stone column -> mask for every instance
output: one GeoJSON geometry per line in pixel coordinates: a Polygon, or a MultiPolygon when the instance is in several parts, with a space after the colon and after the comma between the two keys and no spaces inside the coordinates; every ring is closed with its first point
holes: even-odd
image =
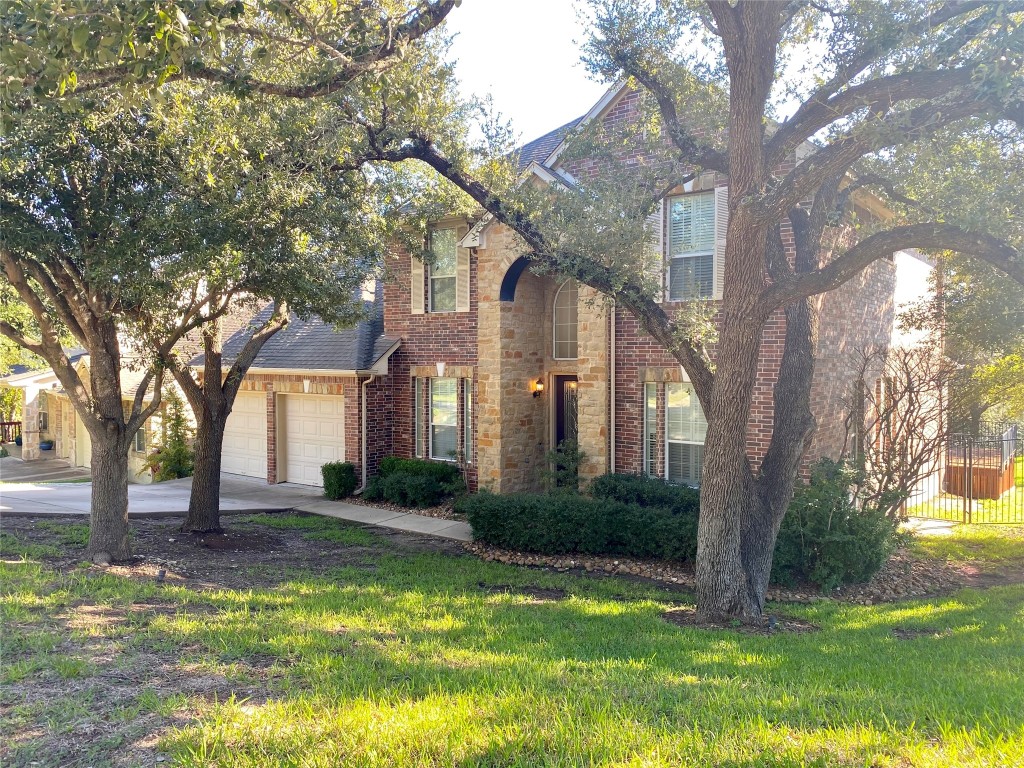
{"type": "Polygon", "coordinates": [[[24,398],[22,412],[22,459],[27,461],[40,459],[39,411],[41,390],[35,386],[28,386],[23,390],[24,398]]]}
{"type": "Polygon", "coordinates": [[[577,364],[579,387],[578,413],[579,425],[578,443],[586,456],[580,467],[580,479],[585,482],[593,479],[607,472],[609,457],[608,449],[609,387],[609,315],[604,300],[595,290],[586,286],[580,286],[578,314],[578,359],[577,364]]]}

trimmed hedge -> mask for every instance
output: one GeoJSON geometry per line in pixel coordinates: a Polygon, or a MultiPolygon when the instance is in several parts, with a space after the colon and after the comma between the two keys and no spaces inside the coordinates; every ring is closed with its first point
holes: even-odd
{"type": "Polygon", "coordinates": [[[539,495],[535,494],[495,495],[485,491],[456,501],[456,511],[466,514],[476,539],[503,548],[550,554],[607,554],[677,560],[692,560],[696,551],[697,510],[693,491],[638,477],[616,475],[596,480],[590,487],[597,498],[567,494],[539,495]],[[660,499],[665,505],[642,506],[639,501],[660,499]]]}
{"type": "Polygon", "coordinates": [[[383,478],[398,473],[410,475],[431,477],[441,483],[446,484],[454,483],[462,479],[461,472],[457,464],[446,462],[440,462],[422,459],[414,459],[391,457],[381,459],[378,475],[383,478]]]}
{"type": "Polygon", "coordinates": [[[381,460],[378,475],[369,480],[362,497],[369,501],[386,501],[402,506],[424,508],[435,506],[447,497],[465,492],[465,484],[458,466],[451,463],[393,457],[387,457],[381,460]]]}
{"type": "Polygon", "coordinates": [[[352,463],[344,462],[333,462],[322,465],[321,470],[325,495],[328,499],[337,500],[350,496],[358,486],[358,480],[355,467],[352,463]]]}

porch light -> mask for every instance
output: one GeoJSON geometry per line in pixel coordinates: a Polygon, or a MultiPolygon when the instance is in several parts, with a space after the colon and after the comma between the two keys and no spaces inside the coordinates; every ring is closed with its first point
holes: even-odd
{"type": "Polygon", "coordinates": [[[534,398],[538,397],[542,395],[544,390],[544,382],[539,379],[533,384],[533,394],[532,392],[534,398]]]}

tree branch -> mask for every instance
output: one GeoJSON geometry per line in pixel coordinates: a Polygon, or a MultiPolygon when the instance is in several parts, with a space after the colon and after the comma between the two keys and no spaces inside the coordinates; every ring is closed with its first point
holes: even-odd
{"type": "Polygon", "coordinates": [[[763,291],[760,301],[764,309],[770,311],[803,298],[833,290],[855,276],[872,263],[903,249],[952,250],[984,260],[1024,286],[1024,254],[1008,244],[983,233],[967,231],[956,226],[936,223],[925,223],[903,226],[869,236],[823,267],[787,281],[770,286],[763,291]]]}

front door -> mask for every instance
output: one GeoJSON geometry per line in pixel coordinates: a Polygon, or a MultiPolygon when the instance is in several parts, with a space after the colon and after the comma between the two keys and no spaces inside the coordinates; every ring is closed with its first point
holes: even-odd
{"type": "Polygon", "coordinates": [[[578,437],[578,381],[576,376],[554,376],[555,413],[555,443],[556,447],[568,440],[576,441],[578,437]]]}

